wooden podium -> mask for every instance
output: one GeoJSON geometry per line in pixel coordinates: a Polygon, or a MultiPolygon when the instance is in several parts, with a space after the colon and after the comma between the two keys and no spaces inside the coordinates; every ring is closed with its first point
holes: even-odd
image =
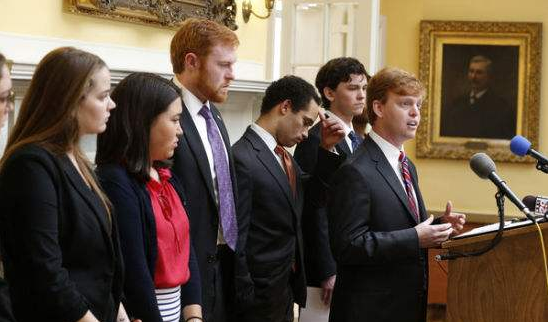
{"type": "MultiPolygon", "coordinates": [[[[501,241],[495,248],[484,254],[476,257],[461,258],[449,261],[448,277],[447,322],[548,322],[548,293],[546,284],[542,251],[538,231],[535,224],[521,227],[505,230],[501,241]]],[[[478,250],[490,242],[496,232],[447,241],[441,246],[450,251],[467,251],[478,250]]],[[[548,248],[548,223],[541,223],[540,227],[544,236],[544,243],[548,248]]]]}

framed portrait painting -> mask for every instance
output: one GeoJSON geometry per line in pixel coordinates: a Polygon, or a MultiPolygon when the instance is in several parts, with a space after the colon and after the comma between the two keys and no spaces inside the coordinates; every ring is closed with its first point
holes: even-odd
{"type": "Polygon", "coordinates": [[[541,53],[541,23],[492,22],[440,21],[422,21],[420,28],[420,56],[419,77],[427,89],[427,96],[421,111],[422,123],[417,134],[417,157],[426,158],[468,159],[476,152],[487,152],[495,161],[526,162],[531,160],[514,156],[509,149],[509,142],[517,134],[528,138],[534,146],[538,145],[541,53]]]}

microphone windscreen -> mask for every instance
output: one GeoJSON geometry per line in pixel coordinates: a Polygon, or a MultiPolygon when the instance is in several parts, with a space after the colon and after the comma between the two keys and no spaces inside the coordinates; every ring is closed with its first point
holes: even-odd
{"type": "Polygon", "coordinates": [[[537,198],[535,196],[527,195],[529,196],[525,196],[522,200],[524,204],[528,209],[533,210],[535,209],[536,201],[537,198]]]}
{"type": "Polygon", "coordinates": [[[470,160],[470,167],[480,178],[485,179],[493,172],[496,172],[496,166],[492,159],[488,155],[484,153],[475,153],[470,160]]]}
{"type": "Polygon", "coordinates": [[[522,136],[517,135],[511,140],[510,145],[510,149],[513,154],[520,156],[525,156],[529,150],[531,146],[531,142],[529,142],[526,138],[522,136]]]}

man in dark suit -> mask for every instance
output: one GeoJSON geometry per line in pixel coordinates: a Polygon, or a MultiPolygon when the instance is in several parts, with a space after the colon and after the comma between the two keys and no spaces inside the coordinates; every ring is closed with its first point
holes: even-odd
{"type": "Polygon", "coordinates": [[[420,109],[425,89],[414,76],[402,70],[391,68],[385,68],[376,74],[369,82],[367,90],[367,100],[368,116],[372,129],[361,146],[341,167],[333,177],[328,205],[329,232],[333,253],[337,263],[337,277],[330,314],[330,322],[381,321],[416,322],[426,320],[427,280],[427,248],[439,245],[452,234],[460,231],[464,223],[464,214],[451,213],[451,203],[447,205],[446,213],[437,220],[441,224],[433,224],[433,216],[427,218],[426,209],[419,189],[415,167],[403,152],[403,142],[414,138],[420,119],[420,109]]]}
{"type": "Polygon", "coordinates": [[[509,104],[491,88],[492,74],[492,62],[489,58],[479,55],[473,57],[470,61],[467,75],[471,88],[470,92],[458,97],[448,106],[443,108],[441,115],[440,135],[454,137],[465,137],[495,139],[510,139],[516,135],[517,117],[517,109],[509,104]]]}
{"type": "Polygon", "coordinates": [[[238,236],[235,205],[236,197],[236,184],[228,134],[220,113],[213,103],[221,103],[226,100],[230,83],[234,79],[233,66],[236,60],[236,49],[239,43],[236,35],[226,27],[212,21],[203,19],[187,19],[171,41],[171,59],[175,76],[173,80],[181,89],[184,107],[181,122],[184,135],[175,152],[173,170],[182,183],[188,198],[187,208],[191,230],[191,235],[197,256],[202,286],[202,305],[204,320],[209,322],[232,321],[233,280],[234,254],[238,236]]]}
{"type": "Polygon", "coordinates": [[[293,302],[303,306],[306,302],[306,284],[304,268],[301,223],[305,184],[310,198],[314,196],[317,202],[326,198],[322,194],[329,175],[342,163],[341,157],[331,151],[344,134],[341,124],[333,119],[326,120],[320,113],[322,138],[316,153],[317,163],[322,166],[311,176],[302,171],[285,148],[293,146],[307,137],[308,130],[318,115],[320,101],[312,85],[297,76],[286,76],[274,82],[267,88],[261,107],[261,114],[257,121],[248,128],[241,139],[233,146],[233,151],[238,182],[238,221],[240,232],[238,251],[237,279],[236,287],[241,321],[282,322],[293,322],[293,302]]]}
{"type": "MultiPolygon", "coordinates": [[[[365,92],[369,76],[362,63],[355,58],[343,57],[332,59],[319,69],[316,79],[316,87],[321,96],[323,107],[327,110],[326,115],[340,123],[345,132],[345,138],[336,144],[336,151],[341,157],[345,158],[351,154],[363,140],[360,136],[355,133],[352,122],[354,117],[362,114],[365,106],[365,92]]],[[[336,265],[330,250],[326,213],[325,207],[316,207],[312,202],[305,202],[303,220],[304,255],[307,281],[307,285],[322,289],[321,296],[324,305],[329,306],[336,277],[336,265]]],[[[316,167],[317,153],[321,137],[320,132],[322,124],[318,123],[310,129],[307,139],[297,145],[294,156],[298,164],[305,172],[313,173],[316,167]]]]}

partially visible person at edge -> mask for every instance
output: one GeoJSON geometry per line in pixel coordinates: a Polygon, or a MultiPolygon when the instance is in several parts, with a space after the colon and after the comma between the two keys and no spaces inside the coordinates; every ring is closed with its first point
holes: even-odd
{"type": "Polygon", "coordinates": [[[233,68],[236,61],[236,49],[239,44],[236,34],[228,28],[210,20],[192,18],[185,21],[173,38],[171,44],[171,60],[175,76],[173,82],[182,90],[183,112],[180,122],[185,134],[175,149],[173,171],[179,178],[190,202],[187,207],[191,230],[191,236],[196,251],[202,286],[202,307],[205,321],[210,322],[234,321],[234,257],[238,235],[238,229],[236,215],[236,183],[233,160],[228,133],[221,115],[214,103],[223,103],[227,98],[229,85],[234,78],[233,68]]]}
{"type": "MultiPolygon", "coordinates": [[[[344,159],[351,155],[363,141],[362,137],[358,135],[353,127],[353,119],[363,113],[365,105],[367,81],[370,77],[362,63],[355,58],[347,57],[333,58],[320,68],[315,81],[326,115],[340,123],[344,130],[344,138],[335,145],[336,152],[344,159]]],[[[314,288],[321,288],[321,298],[324,305],[329,307],[332,293],[336,279],[336,264],[330,249],[326,211],[325,206],[319,207],[313,202],[314,198],[307,197],[305,201],[302,227],[303,231],[305,264],[307,280],[308,292],[315,292],[314,288]]],[[[321,139],[321,121],[311,128],[307,139],[297,145],[294,156],[300,167],[307,173],[314,173],[317,169],[317,155],[321,139]]],[[[302,316],[307,317],[306,309],[302,316]]]]}
{"type": "MultiPolygon", "coordinates": [[[[9,113],[13,111],[15,94],[12,89],[12,82],[9,68],[8,68],[5,56],[0,53],[0,130],[6,125],[9,113]]],[[[0,322],[13,322],[14,319],[11,307],[11,302],[9,296],[8,286],[5,280],[1,261],[0,263],[0,322]]]]}
{"type": "Polygon", "coordinates": [[[180,126],[182,107],[179,88],[170,81],[154,74],[134,73],[122,80],[111,94],[117,106],[109,120],[107,130],[99,135],[97,140],[96,171],[102,186],[113,205],[120,233],[121,247],[126,269],[124,289],[126,298],[124,302],[129,316],[136,317],[148,322],[179,321],[195,322],[202,321],[200,276],[194,251],[190,238],[185,195],[179,181],[171,173],[169,161],[183,132],[180,126]]]}
{"type": "Polygon", "coordinates": [[[70,47],[63,47],[51,51],[39,63],[21,105],[17,120],[9,136],[5,152],[0,162],[0,234],[2,252],[14,315],[17,321],[48,321],[109,322],[129,320],[122,304],[123,266],[118,237],[118,230],[107,198],[99,186],[91,168],[91,164],[79,146],[81,136],[103,132],[114,103],[110,98],[110,73],[104,62],[98,56],[70,47]]]}

